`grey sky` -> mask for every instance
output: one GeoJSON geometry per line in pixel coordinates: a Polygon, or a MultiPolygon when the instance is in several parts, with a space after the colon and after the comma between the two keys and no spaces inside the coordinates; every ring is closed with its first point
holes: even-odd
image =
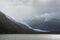
{"type": "Polygon", "coordinates": [[[38,18],[43,17],[47,19],[45,20],[49,20],[53,18],[59,18],[60,20],[60,0],[0,0],[0,10],[2,11],[7,15],[13,18],[18,21],[23,20],[29,20],[31,17],[33,21],[33,18],[38,18]]]}

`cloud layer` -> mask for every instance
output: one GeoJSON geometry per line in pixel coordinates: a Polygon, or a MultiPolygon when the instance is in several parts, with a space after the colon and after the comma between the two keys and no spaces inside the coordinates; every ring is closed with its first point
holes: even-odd
{"type": "Polygon", "coordinates": [[[50,20],[52,18],[56,18],[60,19],[60,1],[58,0],[0,0],[0,10],[2,11],[7,15],[8,15],[16,20],[17,18],[18,22],[20,20],[30,20],[32,17],[32,20],[37,17],[40,19],[41,15],[42,16],[45,18],[47,19],[45,20],[50,20]]]}

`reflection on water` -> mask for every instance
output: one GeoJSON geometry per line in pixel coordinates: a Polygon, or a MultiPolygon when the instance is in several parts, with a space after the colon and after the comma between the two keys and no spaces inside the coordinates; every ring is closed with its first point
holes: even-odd
{"type": "Polygon", "coordinates": [[[60,35],[53,35],[51,34],[52,35],[48,34],[44,35],[45,34],[35,35],[28,35],[22,34],[24,35],[20,34],[11,34],[7,35],[0,35],[0,40],[60,40],[60,35]]]}

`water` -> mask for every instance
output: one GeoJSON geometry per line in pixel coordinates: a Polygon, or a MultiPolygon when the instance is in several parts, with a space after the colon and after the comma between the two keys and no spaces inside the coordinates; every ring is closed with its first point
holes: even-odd
{"type": "Polygon", "coordinates": [[[2,34],[4,35],[0,35],[0,40],[60,40],[60,35],[56,35],[48,34],[33,34],[35,35],[31,34],[27,35],[28,34],[2,34]]]}

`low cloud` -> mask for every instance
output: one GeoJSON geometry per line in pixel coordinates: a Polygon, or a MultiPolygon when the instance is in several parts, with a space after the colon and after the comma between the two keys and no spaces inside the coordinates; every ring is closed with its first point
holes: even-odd
{"type": "Polygon", "coordinates": [[[16,21],[16,19],[19,20],[30,20],[31,18],[34,19],[36,17],[44,16],[43,17],[47,19],[45,20],[50,20],[52,18],[56,18],[60,19],[59,16],[60,18],[60,1],[59,0],[55,1],[57,0],[7,0],[3,1],[5,0],[0,0],[0,10],[2,11],[7,15],[15,19],[16,21]]]}

